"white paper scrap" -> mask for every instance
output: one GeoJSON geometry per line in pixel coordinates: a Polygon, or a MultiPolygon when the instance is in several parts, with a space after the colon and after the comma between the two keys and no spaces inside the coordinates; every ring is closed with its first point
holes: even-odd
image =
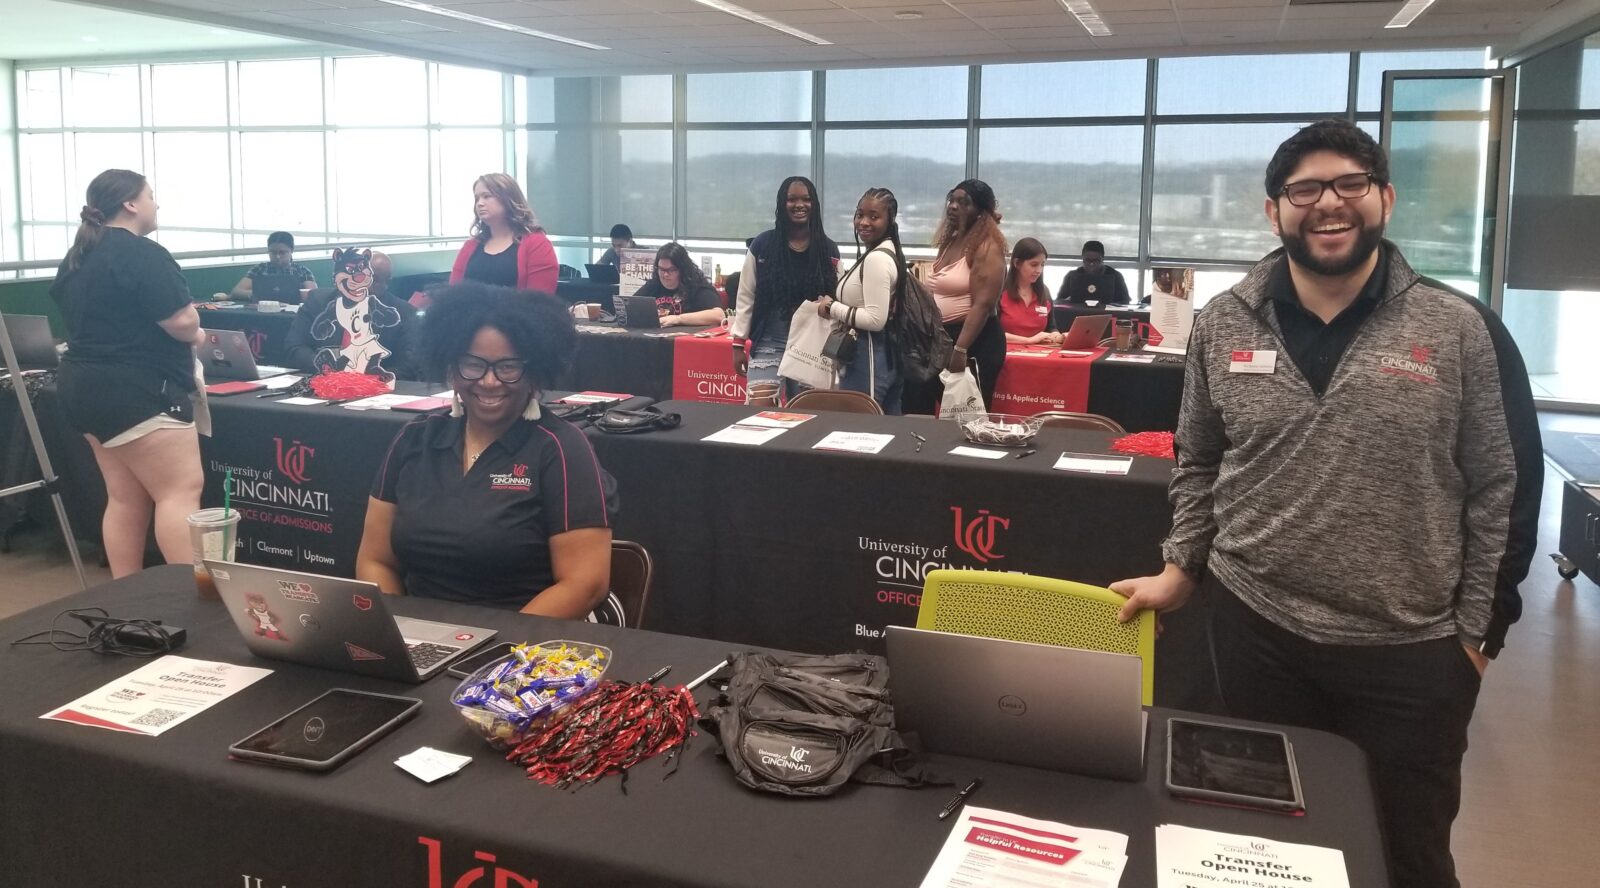
{"type": "Polygon", "coordinates": [[[988,459],[992,460],[1004,458],[1009,455],[1006,451],[996,451],[964,446],[957,446],[948,452],[953,455],[988,459]]]}
{"type": "Polygon", "coordinates": [[[431,783],[456,773],[472,761],[472,757],[445,752],[429,747],[422,747],[394,761],[396,765],[426,783],[431,783]]]}

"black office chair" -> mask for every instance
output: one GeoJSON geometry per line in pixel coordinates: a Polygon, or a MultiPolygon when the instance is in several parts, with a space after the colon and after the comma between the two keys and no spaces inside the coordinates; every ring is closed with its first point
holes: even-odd
{"type": "Polygon", "coordinates": [[[583,277],[576,268],[565,264],[558,265],[558,281],[567,281],[578,280],[583,277]]]}
{"type": "Polygon", "coordinates": [[[646,549],[637,543],[614,539],[612,547],[610,591],[607,596],[589,615],[588,621],[627,628],[642,628],[653,575],[653,563],[646,549]]]}
{"type": "Polygon", "coordinates": [[[737,271],[724,276],[724,285],[723,289],[725,295],[724,308],[730,310],[736,310],[738,289],[741,273],[737,271]]]}

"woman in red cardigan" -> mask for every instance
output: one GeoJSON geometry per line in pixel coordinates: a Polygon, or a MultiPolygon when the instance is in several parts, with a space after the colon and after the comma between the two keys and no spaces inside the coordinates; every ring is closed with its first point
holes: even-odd
{"type": "Polygon", "coordinates": [[[515,179],[505,173],[487,173],[474,183],[475,219],[471,230],[474,237],[464,244],[455,260],[450,278],[452,284],[466,280],[555,294],[558,277],[558,261],[553,247],[533,213],[515,179]]]}

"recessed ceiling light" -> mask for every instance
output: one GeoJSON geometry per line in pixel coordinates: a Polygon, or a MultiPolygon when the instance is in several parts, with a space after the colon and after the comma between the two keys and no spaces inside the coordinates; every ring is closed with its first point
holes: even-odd
{"type": "Polygon", "coordinates": [[[81,35],[81,41],[91,43],[98,42],[99,38],[95,36],[89,35],[81,35]]]}
{"type": "MultiPolygon", "coordinates": [[[[829,41],[792,27],[748,9],[722,0],[695,0],[693,1],[707,7],[780,32],[815,45],[833,45],[829,41]]],[[[384,0],[384,2],[393,2],[393,0],[384,0]]]]}
{"type": "Polygon", "coordinates": [[[1409,0],[1405,4],[1385,26],[1386,29],[1401,28],[1407,27],[1436,1],[1434,0],[1409,0]]]}
{"type": "Polygon", "coordinates": [[[593,50],[610,50],[607,47],[528,28],[446,7],[441,7],[413,0],[378,0],[378,2],[476,24],[509,32],[593,50]]]}
{"type": "Polygon", "coordinates": [[[898,20],[917,20],[924,17],[922,12],[914,10],[899,11],[894,14],[894,18],[898,20]]]}
{"type": "Polygon", "coordinates": [[[1096,37],[1111,36],[1113,32],[1110,27],[1106,25],[1100,15],[1087,0],[1058,0],[1062,7],[1076,18],[1089,34],[1096,37]]]}

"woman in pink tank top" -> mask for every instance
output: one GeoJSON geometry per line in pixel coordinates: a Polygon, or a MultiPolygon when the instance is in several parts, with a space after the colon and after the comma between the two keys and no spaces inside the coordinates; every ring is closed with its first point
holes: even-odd
{"type": "MultiPolygon", "coordinates": [[[[990,405],[1006,353],[1005,339],[996,311],[1004,279],[1006,244],[998,226],[1001,218],[992,189],[981,180],[971,179],[959,183],[947,196],[946,213],[933,240],[940,252],[925,283],[939,308],[954,347],[949,368],[953,373],[969,367],[976,377],[986,405],[990,405]]],[[[907,383],[902,399],[905,413],[934,413],[942,397],[943,385],[937,378],[925,383],[907,383]]]]}

